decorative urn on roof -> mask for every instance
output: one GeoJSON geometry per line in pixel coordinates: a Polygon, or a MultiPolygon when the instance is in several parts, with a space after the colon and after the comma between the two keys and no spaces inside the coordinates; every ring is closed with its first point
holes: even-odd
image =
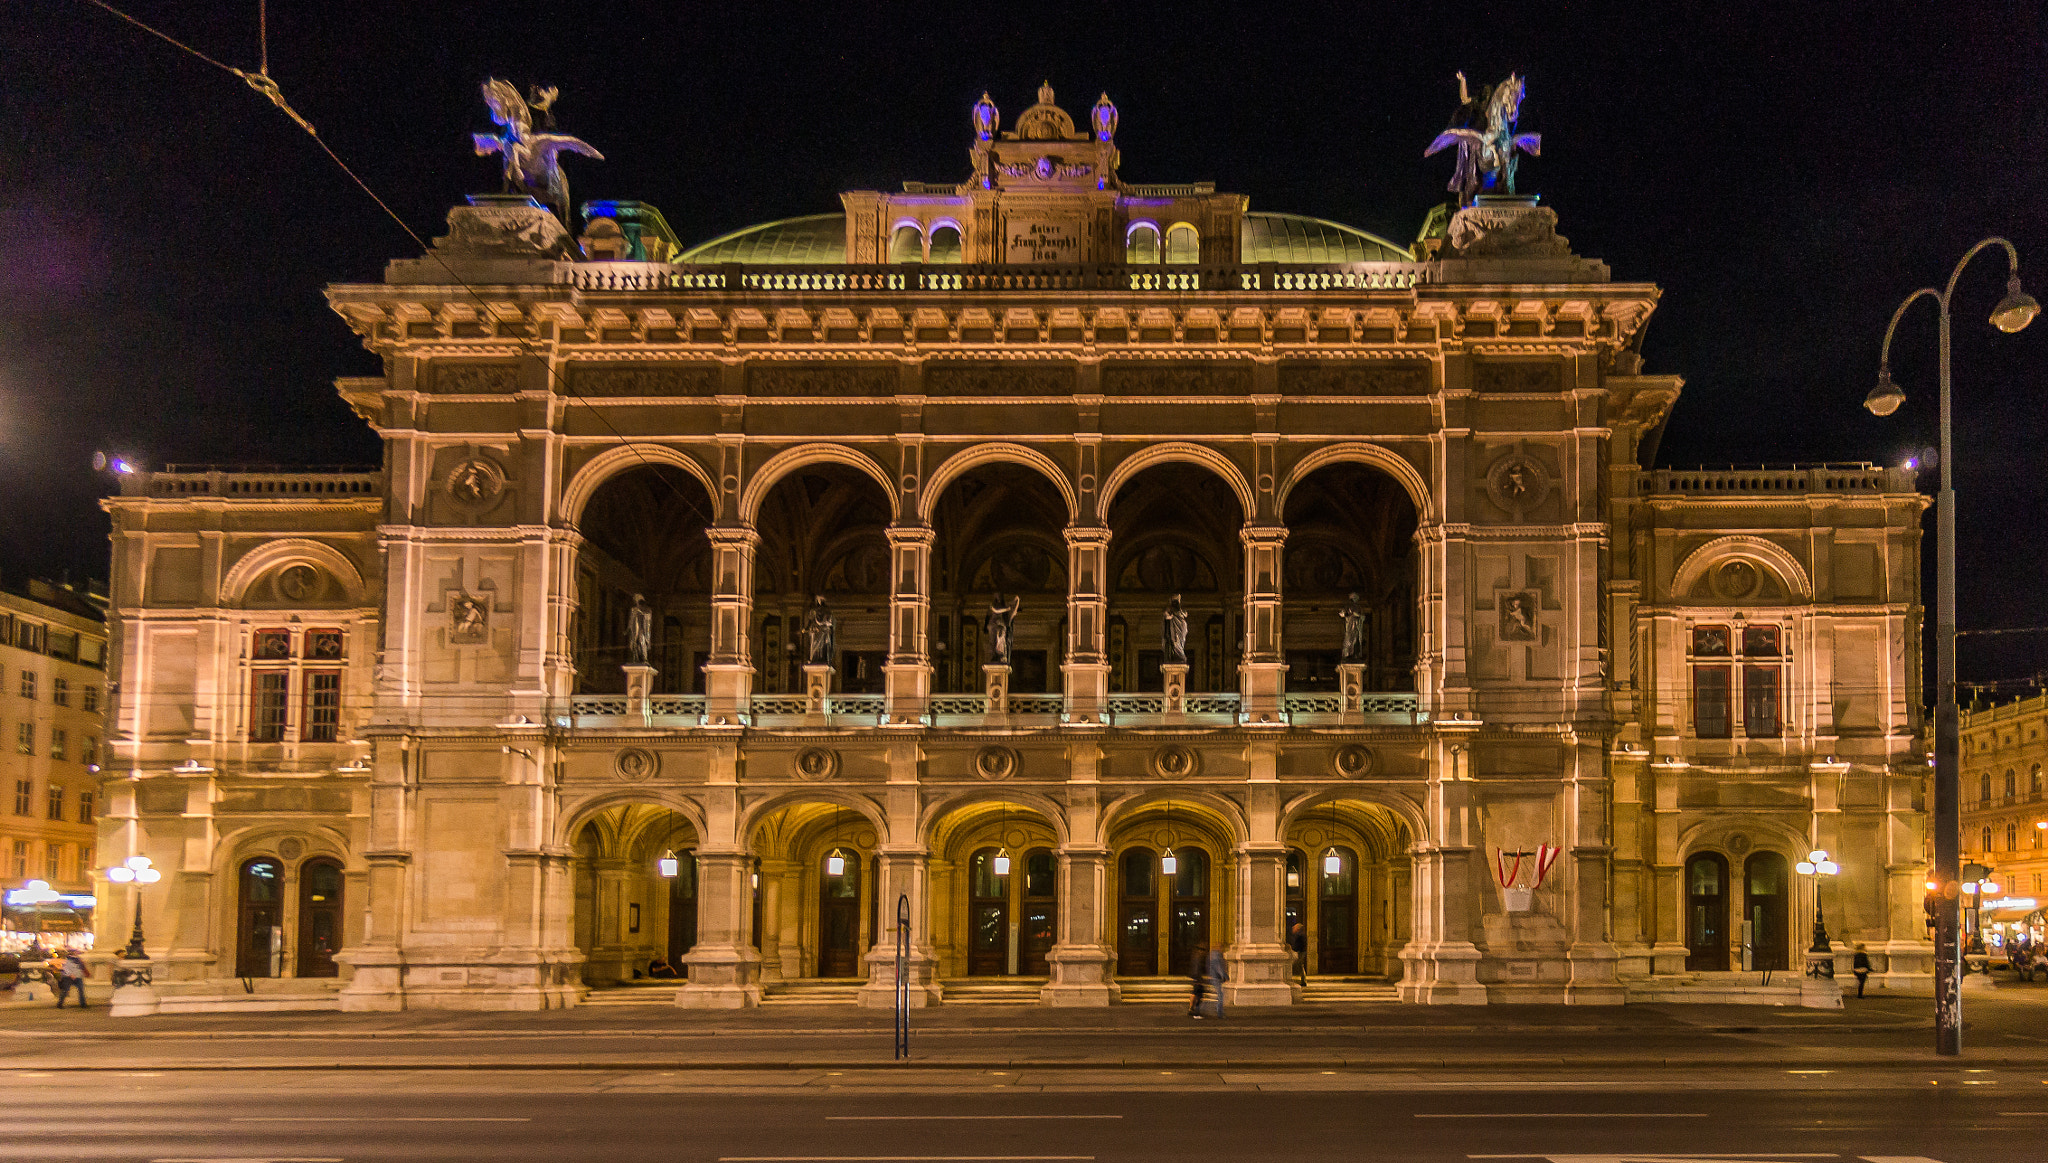
{"type": "Polygon", "coordinates": [[[1118,110],[1104,91],[1091,111],[1091,121],[1097,140],[1107,142],[1112,140],[1118,123],[1118,110]]]}

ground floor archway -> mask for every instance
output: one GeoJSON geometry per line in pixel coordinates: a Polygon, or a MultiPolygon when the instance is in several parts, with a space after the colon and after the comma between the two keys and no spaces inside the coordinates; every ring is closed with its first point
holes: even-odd
{"type": "Polygon", "coordinates": [[[570,870],[574,894],[574,941],[583,958],[582,975],[585,985],[604,986],[637,980],[685,977],[688,965],[682,960],[696,942],[699,837],[687,817],[666,806],[647,802],[612,805],[593,814],[576,828],[570,870]]]}

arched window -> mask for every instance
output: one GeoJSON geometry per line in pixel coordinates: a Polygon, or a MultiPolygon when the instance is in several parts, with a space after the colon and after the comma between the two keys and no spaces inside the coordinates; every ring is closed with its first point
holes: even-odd
{"type": "Polygon", "coordinates": [[[1168,937],[1169,974],[1188,973],[1191,958],[1198,947],[1206,947],[1209,941],[1208,897],[1209,893],[1209,861],[1206,851],[1186,845],[1176,849],[1177,870],[1170,880],[1170,927],[1168,937]]]}
{"type": "Polygon", "coordinates": [[[1992,847],[1992,831],[1991,827],[1987,825],[1982,828],[1981,833],[1981,846],[1980,851],[1989,852],[1992,847]]]}
{"type": "Polygon", "coordinates": [[[1043,975],[1049,973],[1048,955],[1056,941],[1057,917],[1057,861],[1054,852],[1046,847],[1027,850],[1024,861],[1024,873],[1021,896],[1022,920],[1020,930],[1019,972],[1028,975],[1043,975]]]}
{"type": "Polygon", "coordinates": [[[2008,822],[2005,828],[2005,850],[2012,851],[2017,850],[2017,827],[2015,823],[2008,822]]]}
{"type": "Polygon", "coordinates": [[[888,254],[888,263],[918,263],[924,261],[924,241],[922,233],[917,226],[907,223],[897,227],[892,234],[888,254]]]}
{"type": "Polygon", "coordinates": [[[282,976],[283,947],[283,866],[272,857],[257,857],[244,862],[240,870],[236,976],[247,978],[282,976]]]}
{"type": "Polygon", "coordinates": [[[1172,264],[1191,264],[1199,261],[1199,235],[1192,225],[1181,223],[1168,228],[1165,240],[1165,262],[1172,264]]]}
{"type": "Polygon", "coordinates": [[[961,233],[956,226],[944,225],[933,230],[930,237],[930,249],[927,261],[936,264],[958,264],[964,261],[964,248],[961,233]]]}
{"type": "Polygon", "coordinates": [[[1135,847],[1125,851],[1122,857],[1117,972],[1120,976],[1150,976],[1158,973],[1157,935],[1157,907],[1154,872],[1157,858],[1151,848],[1135,847]]]}
{"type": "Polygon", "coordinates": [[[1150,224],[1141,223],[1131,227],[1127,237],[1126,262],[1134,264],[1157,264],[1160,260],[1160,235],[1156,228],[1150,224]]]}
{"type": "Polygon", "coordinates": [[[2011,797],[2017,794],[2016,775],[2014,769],[2008,769],[2004,775],[2004,790],[2003,794],[2007,797],[2011,797]]]}

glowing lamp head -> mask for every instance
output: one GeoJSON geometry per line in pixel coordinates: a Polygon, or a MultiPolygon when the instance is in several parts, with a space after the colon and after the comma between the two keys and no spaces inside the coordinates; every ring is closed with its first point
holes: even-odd
{"type": "Polygon", "coordinates": [[[1171,848],[1167,848],[1162,855],[1160,863],[1161,872],[1166,875],[1174,875],[1177,871],[1178,861],[1171,848]]]}
{"type": "Polygon", "coordinates": [[[1335,876],[1342,872],[1342,859],[1333,846],[1324,854],[1323,863],[1323,870],[1326,875],[1335,876]]]}
{"type": "Polygon", "coordinates": [[[1986,881],[1981,883],[1981,891],[1987,895],[1994,895],[2003,892],[2002,886],[1994,882],[1986,881]]]}
{"type": "Polygon", "coordinates": [[[1924,882],[1926,890],[1931,891],[1937,891],[1940,887],[1937,882],[1931,880],[1924,882]]]}
{"type": "Polygon", "coordinates": [[[1795,866],[1796,871],[1802,875],[1811,875],[1815,873],[1817,869],[1815,864],[1809,861],[1800,861],[1795,866]]]}
{"type": "Polygon", "coordinates": [[[665,878],[674,878],[679,874],[680,861],[672,850],[665,850],[657,862],[659,875],[665,878]]]}
{"type": "Polygon", "coordinates": [[[1879,382],[1867,396],[1863,406],[1873,414],[1881,417],[1892,415],[1905,402],[1906,396],[1893,379],[1887,364],[1881,368],[1879,382]]]}
{"type": "Polygon", "coordinates": [[[1290,868],[1286,874],[1286,883],[1288,888],[1299,888],[1301,884],[1301,875],[1298,869],[1294,869],[1290,868]]]}
{"type": "Polygon", "coordinates": [[[843,876],[845,872],[846,862],[844,855],[840,850],[834,849],[828,856],[826,862],[826,874],[835,877],[843,876]]]}
{"type": "Polygon", "coordinates": [[[1818,866],[1822,875],[1835,875],[1839,873],[1839,864],[1831,860],[1823,860],[1818,866]]]}
{"type": "Polygon", "coordinates": [[[2038,302],[2022,290],[2018,277],[2015,273],[2008,279],[2007,294],[1994,309],[1990,320],[1995,327],[2007,333],[2015,333],[2027,327],[2041,311],[2038,302]]]}
{"type": "Polygon", "coordinates": [[[1962,893],[1970,895],[1974,895],[1978,890],[1979,882],[1971,881],[1965,881],[1959,886],[1962,893]]]}
{"type": "Polygon", "coordinates": [[[158,882],[162,875],[160,871],[153,868],[145,868],[136,871],[135,876],[136,884],[152,884],[158,882]]]}
{"type": "Polygon", "coordinates": [[[105,870],[108,880],[114,883],[128,883],[134,881],[135,875],[133,871],[123,866],[115,866],[105,870]]]}
{"type": "Polygon", "coordinates": [[[992,862],[995,875],[1000,876],[1006,876],[1010,873],[1011,859],[1006,848],[998,851],[992,862]]]}

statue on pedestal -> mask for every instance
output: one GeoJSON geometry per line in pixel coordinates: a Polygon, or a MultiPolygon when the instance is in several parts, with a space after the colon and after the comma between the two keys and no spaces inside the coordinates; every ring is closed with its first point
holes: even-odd
{"type": "Polygon", "coordinates": [[[1353,591],[1338,614],[1343,626],[1342,646],[1339,661],[1343,664],[1363,663],[1365,651],[1364,639],[1366,615],[1360,604],[1359,595],[1353,591]]]}
{"type": "Polygon", "coordinates": [[[987,647],[987,662],[992,665],[1010,665],[1014,638],[1014,619],[1021,607],[1021,596],[1013,595],[1007,603],[1003,603],[1001,594],[993,595],[989,615],[986,623],[987,647]]]}
{"type": "Polygon", "coordinates": [[[823,596],[815,596],[813,605],[806,610],[802,625],[802,631],[806,640],[806,663],[810,665],[832,665],[834,657],[834,634],[836,623],[833,613],[823,596]]]}
{"type": "Polygon", "coordinates": [[[1480,97],[1470,96],[1463,72],[1457,74],[1460,90],[1460,106],[1447,129],[1436,137],[1425,150],[1426,157],[1456,145],[1457,151],[1455,173],[1447,188],[1457,196],[1460,210],[1474,205],[1479,194],[1514,193],[1518,153],[1540,156],[1540,134],[1516,134],[1520,102],[1525,94],[1525,80],[1514,74],[1480,97]]]}
{"type": "Polygon", "coordinates": [[[627,661],[629,665],[648,665],[650,661],[653,620],[653,614],[643,595],[636,593],[633,597],[633,604],[628,620],[627,661]]]}
{"type": "Polygon", "coordinates": [[[558,94],[558,88],[533,88],[530,101],[522,98],[514,85],[494,78],[482,84],[482,92],[495,123],[504,129],[501,135],[473,134],[477,155],[502,154],[504,191],[524,193],[551,207],[565,220],[571,211],[567,180],[560,170],[557,154],[566,151],[603,161],[603,155],[577,137],[534,131],[533,113],[541,113],[553,128],[551,107],[558,94]]]}
{"type": "Polygon", "coordinates": [[[1180,596],[1176,594],[1169,603],[1164,613],[1162,642],[1163,652],[1163,663],[1186,665],[1187,659],[1188,618],[1180,596]]]}

